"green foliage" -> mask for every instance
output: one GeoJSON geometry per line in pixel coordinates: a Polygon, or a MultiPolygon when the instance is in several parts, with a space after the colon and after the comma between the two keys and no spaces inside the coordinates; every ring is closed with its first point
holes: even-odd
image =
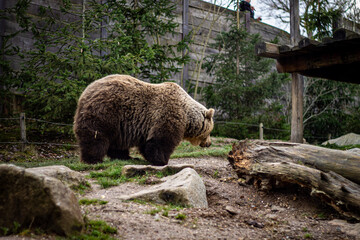
{"type": "Polygon", "coordinates": [[[320,0],[318,1],[304,1],[304,9],[303,14],[301,17],[301,25],[304,27],[308,34],[308,37],[314,39],[321,41],[325,37],[332,37],[333,33],[333,27],[335,22],[341,17],[347,15],[347,18],[356,19],[356,14],[358,16],[359,10],[356,6],[356,0],[320,0]]]}
{"type": "Polygon", "coordinates": [[[217,113],[217,118],[223,120],[234,122],[244,123],[244,125],[239,124],[216,126],[219,135],[238,138],[249,137],[250,130],[248,130],[246,125],[257,125],[263,120],[268,120],[267,116],[275,116],[269,119],[280,122],[274,124],[283,125],[286,119],[279,115],[278,106],[280,102],[272,97],[281,94],[280,90],[282,85],[289,80],[288,75],[281,75],[270,71],[274,61],[265,58],[261,58],[255,55],[254,49],[256,44],[260,41],[259,35],[255,35],[249,34],[245,29],[238,29],[233,25],[229,32],[225,32],[221,34],[216,38],[216,43],[212,46],[221,49],[219,53],[211,55],[206,61],[204,67],[208,73],[215,76],[215,83],[204,88],[204,96],[207,106],[219,109],[217,113]]]}
{"type": "Polygon", "coordinates": [[[21,226],[21,224],[16,221],[14,221],[13,224],[13,226],[9,228],[8,227],[4,227],[0,226],[0,237],[3,236],[7,236],[15,234],[25,235],[29,233],[30,229],[23,229],[25,228],[21,226]]]}
{"type": "Polygon", "coordinates": [[[176,219],[181,220],[182,220],[182,221],[186,219],[186,215],[182,213],[178,213],[175,217],[176,219]]]}
{"type": "Polygon", "coordinates": [[[104,205],[108,203],[107,201],[96,199],[89,199],[83,198],[85,199],[80,199],[79,202],[80,205],[104,205]]]}
{"type": "Polygon", "coordinates": [[[304,235],[304,239],[312,239],[313,238],[312,235],[313,234],[307,233],[305,234],[304,235]]]}
{"type": "Polygon", "coordinates": [[[178,25],[175,21],[175,4],[165,0],[155,1],[145,0],[126,1],[109,0],[102,4],[95,0],[90,0],[84,12],[81,7],[66,0],[60,1],[61,15],[55,14],[50,7],[39,7],[37,16],[30,17],[26,14],[29,1],[19,0],[18,4],[13,9],[5,9],[3,16],[6,12],[15,14],[23,32],[28,31],[33,35],[34,47],[28,51],[12,46],[10,39],[14,36],[8,36],[7,45],[2,46],[2,54],[9,56],[21,53],[23,64],[21,70],[14,72],[7,61],[0,63],[8,81],[4,83],[8,93],[11,86],[23,91],[25,98],[25,109],[31,116],[54,121],[71,122],[75,110],[78,97],[87,85],[93,81],[106,75],[118,73],[134,75],[140,78],[148,79],[152,82],[162,82],[169,79],[169,76],[179,70],[177,66],[187,61],[189,57],[176,57],[182,55],[177,53],[188,47],[186,41],[166,43],[160,43],[160,37],[173,34],[178,25]],[[102,37],[106,31],[107,38],[102,37]]]}
{"type": "MultiPolygon", "coordinates": [[[[150,214],[150,215],[154,216],[159,213],[161,213],[162,216],[167,217],[168,217],[169,213],[169,211],[179,211],[182,209],[187,208],[190,206],[186,206],[170,204],[162,205],[154,204],[155,208],[152,209],[145,212],[146,214],[150,214]]],[[[174,217],[177,219],[181,218],[185,215],[180,213],[179,213],[174,217]],[[182,215],[178,218],[177,217],[178,215],[182,215]]]]}
{"type": "Polygon", "coordinates": [[[117,239],[111,236],[117,233],[117,229],[108,225],[106,222],[99,220],[90,220],[86,222],[85,228],[85,232],[86,233],[66,238],[68,239],[77,240],[114,240],[117,239]]]}
{"type": "Polygon", "coordinates": [[[325,37],[332,37],[332,28],[333,22],[339,18],[344,10],[339,6],[333,5],[327,0],[323,0],[321,1],[310,1],[307,7],[307,11],[304,13],[303,17],[305,24],[306,30],[314,35],[311,37],[314,39],[321,40],[325,37]]]}
{"type": "Polygon", "coordinates": [[[304,93],[305,97],[304,106],[304,135],[306,139],[309,139],[309,142],[323,141],[327,140],[329,133],[334,138],[350,132],[360,133],[360,124],[358,120],[360,116],[359,109],[359,103],[356,99],[360,92],[360,86],[355,84],[319,79],[309,78],[305,80],[305,89],[304,93]]]}
{"type": "Polygon", "coordinates": [[[71,186],[71,189],[81,194],[85,194],[85,193],[87,190],[91,190],[91,187],[90,183],[86,182],[84,183],[86,184],[82,184],[76,185],[71,186]]]}
{"type": "Polygon", "coordinates": [[[184,141],[178,146],[174,152],[170,157],[171,158],[175,158],[196,157],[210,156],[219,157],[226,157],[232,146],[228,145],[227,145],[219,147],[213,146],[209,148],[203,148],[199,146],[194,146],[189,143],[184,141]]]}
{"type": "Polygon", "coordinates": [[[330,148],[331,149],[343,150],[347,150],[355,148],[360,148],[360,145],[353,145],[339,146],[335,144],[325,144],[327,145],[322,145],[322,147],[330,148]]]}

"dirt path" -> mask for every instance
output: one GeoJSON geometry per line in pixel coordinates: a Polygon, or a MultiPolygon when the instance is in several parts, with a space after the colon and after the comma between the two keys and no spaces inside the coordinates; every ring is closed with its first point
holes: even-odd
{"type": "Polygon", "coordinates": [[[101,189],[93,183],[93,191],[82,196],[82,198],[94,198],[108,201],[107,205],[97,205],[81,206],[88,218],[104,220],[118,229],[117,238],[122,239],[355,239],[355,237],[343,233],[340,228],[329,224],[330,219],[341,218],[331,209],[321,204],[319,200],[310,197],[304,190],[296,189],[268,193],[260,192],[252,186],[238,184],[235,174],[225,159],[213,158],[200,159],[188,158],[171,160],[169,164],[187,163],[196,165],[195,170],[201,175],[206,186],[209,206],[207,209],[190,208],[156,211],[159,207],[149,203],[123,202],[116,198],[124,193],[128,194],[146,188],[146,185],[139,185],[135,183],[127,183],[107,189],[101,189]],[[177,219],[176,217],[179,213],[186,219],[177,219]],[[152,214],[148,213],[153,210],[152,214]]]}

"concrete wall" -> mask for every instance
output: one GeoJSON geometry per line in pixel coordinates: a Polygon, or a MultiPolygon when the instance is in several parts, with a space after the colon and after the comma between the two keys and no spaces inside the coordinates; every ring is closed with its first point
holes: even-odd
{"type": "MultiPolygon", "coordinates": [[[[188,75],[190,80],[194,83],[198,80],[200,87],[214,80],[203,70],[198,68],[203,59],[210,54],[217,53],[219,50],[210,48],[209,44],[214,43],[216,36],[220,33],[228,30],[230,25],[229,18],[236,18],[236,12],[199,0],[190,0],[189,3],[188,13],[189,17],[189,29],[193,31],[191,32],[194,42],[190,47],[191,49],[190,56],[192,60],[188,68],[188,75]]],[[[250,19],[249,30],[252,34],[258,33],[266,41],[270,41],[276,38],[279,40],[279,44],[290,44],[290,35],[284,31],[264,23],[250,19]]],[[[181,27],[183,23],[181,16],[183,14],[183,10],[181,4],[183,0],[179,0],[178,3],[177,14],[179,15],[178,22],[181,27]]],[[[240,17],[241,25],[245,27],[246,23],[245,13],[241,12],[240,17]]],[[[175,80],[179,81],[180,76],[175,76],[175,80]]],[[[180,35],[183,29],[179,29],[180,35]]]]}
{"type": "MultiPolygon", "coordinates": [[[[215,37],[220,33],[229,29],[229,17],[236,17],[236,12],[199,0],[171,0],[177,3],[176,11],[177,15],[176,21],[179,25],[175,35],[167,35],[161,41],[164,43],[173,43],[181,40],[183,33],[183,1],[189,1],[188,12],[188,26],[191,36],[194,41],[190,48],[190,56],[192,60],[185,69],[185,71],[174,75],[171,80],[174,80],[180,84],[182,74],[193,82],[199,81],[201,86],[212,81],[212,78],[206,74],[204,70],[201,69],[200,64],[207,55],[218,52],[217,50],[208,47],[208,45],[215,42],[215,37]]],[[[266,42],[278,38],[280,44],[289,44],[289,34],[284,31],[261,22],[250,19],[250,33],[259,33],[266,42]]],[[[80,19],[82,16],[62,16],[60,9],[60,0],[32,0],[28,11],[31,16],[36,17],[38,10],[40,6],[50,6],[55,14],[62,18],[73,20],[80,19]]],[[[27,50],[33,47],[33,41],[31,33],[26,32],[18,35],[13,39],[13,44],[27,50]]],[[[21,30],[13,16],[8,20],[4,20],[1,24],[0,34],[3,36],[21,30]]],[[[17,1],[0,0],[0,8],[8,8],[14,5],[17,1]]],[[[19,66],[22,60],[18,57],[11,57],[12,66],[19,66]]],[[[83,0],[71,0],[77,8],[81,8],[83,0]]],[[[241,21],[245,27],[245,14],[241,12],[241,21]]],[[[179,66],[181,69],[183,66],[179,66]]]]}

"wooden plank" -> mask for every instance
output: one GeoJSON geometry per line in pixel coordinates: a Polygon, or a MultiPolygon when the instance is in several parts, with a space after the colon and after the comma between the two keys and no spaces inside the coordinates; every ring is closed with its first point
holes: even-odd
{"type": "Polygon", "coordinates": [[[316,77],[328,79],[338,81],[352,83],[360,84],[360,78],[358,77],[359,73],[358,74],[358,69],[360,69],[360,62],[355,63],[340,65],[335,65],[327,67],[324,67],[316,69],[312,69],[300,72],[302,73],[300,74],[311,77],[316,77]]]}
{"type": "Polygon", "coordinates": [[[324,51],[306,54],[290,56],[288,57],[282,57],[278,59],[278,64],[281,66],[282,72],[292,73],[305,71],[313,69],[317,69],[325,67],[329,67],[337,65],[349,64],[353,63],[360,62],[360,48],[349,48],[339,47],[337,48],[331,48],[330,47],[328,51],[324,51]]]}
{"type": "Polygon", "coordinates": [[[360,38],[360,35],[352,31],[345,29],[341,28],[336,30],[333,35],[333,40],[338,41],[349,39],[353,39],[360,38]]]}
{"type": "Polygon", "coordinates": [[[291,47],[287,45],[283,45],[279,46],[279,52],[282,53],[286,52],[291,51],[291,47]]]}
{"type": "Polygon", "coordinates": [[[280,55],[279,49],[280,45],[275,44],[267,42],[261,42],[257,44],[256,43],[255,50],[256,54],[259,56],[271,58],[278,58],[280,55]]]}
{"type": "Polygon", "coordinates": [[[312,48],[312,49],[317,46],[320,45],[320,42],[307,38],[302,38],[304,39],[300,40],[298,44],[299,48],[312,48]]]}

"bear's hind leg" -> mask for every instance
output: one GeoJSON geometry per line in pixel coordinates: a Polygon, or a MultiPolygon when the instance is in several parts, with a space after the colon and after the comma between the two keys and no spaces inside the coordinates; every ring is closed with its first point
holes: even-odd
{"type": "Polygon", "coordinates": [[[128,149],[124,150],[120,150],[116,149],[110,147],[107,152],[107,156],[109,156],[112,160],[116,159],[125,160],[131,159],[130,154],[129,156],[129,151],[128,149]]]}
{"type": "Polygon", "coordinates": [[[102,162],[105,155],[109,146],[108,141],[104,140],[103,141],[97,140],[96,141],[84,142],[79,141],[81,157],[80,155],[80,157],[82,162],[92,164],[98,163],[102,162]]]}
{"type": "Polygon", "coordinates": [[[147,161],[149,161],[152,165],[159,166],[167,165],[171,154],[172,154],[175,148],[176,144],[171,143],[171,141],[164,139],[151,139],[146,142],[145,145],[141,146],[139,149],[141,153],[147,161]]]}

